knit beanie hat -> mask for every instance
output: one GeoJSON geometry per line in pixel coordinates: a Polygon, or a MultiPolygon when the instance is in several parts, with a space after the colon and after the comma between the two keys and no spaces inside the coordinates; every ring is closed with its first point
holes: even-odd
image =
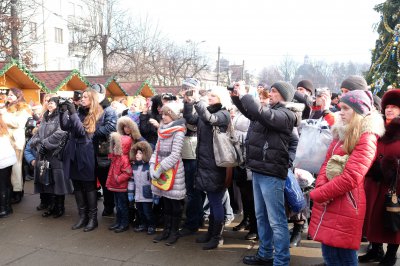
{"type": "Polygon", "coordinates": [[[175,102],[169,102],[164,105],[163,106],[161,110],[162,112],[171,117],[174,121],[180,118],[181,109],[179,104],[175,102]]]}
{"type": "Polygon", "coordinates": [[[352,108],[355,112],[363,116],[370,114],[373,104],[373,100],[372,93],[368,91],[360,90],[355,90],[347,93],[342,97],[340,101],[346,104],[352,108]]]}
{"type": "Polygon", "coordinates": [[[393,89],[391,90],[386,92],[383,96],[381,104],[382,108],[382,112],[383,111],[385,110],[387,105],[394,105],[400,108],[400,89],[393,89]]]}
{"type": "Polygon", "coordinates": [[[200,88],[200,81],[195,78],[187,78],[182,82],[182,86],[184,86],[192,88],[200,88]]]}
{"type": "Polygon", "coordinates": [[[340,88],[344,88],[350,90],[348,91],[361,90],[366,91],[368,90],[368,86],[366,81],[362,76],[352,75],[351,75],[343,81],[340,88]]]}
{"type": "Polygon", "coordinates": [[[97,93],[104,94],[106,93],[106,87],[105,89],[104,85],[97,83],[98,84],[94,84],[91,86],[97,93]]]}
{"type": "Polygon", "coordinates": [[[380,113],[382,109],[381,108],[381,98],[378,96],[374,94],[373,97],[373,104],[376,110],[378,110],[380,113]]]}
{"type": "Polygon", "coordinates": [[[293,99],[295,92],[295,91],[292,85],[284,81],[277,81],[279,82],[275,82],[271,87],[277,89],[280,94],[286,103],[287,102],[291,102],[293,99]]]}
{"type": "Polygon", "coordinates": [[[310,80],[302,80],[297,84],[296,88],[301,87],[305,88],[306,89],[311,92],[311,95],[314,95],[315,94],[315,90],[313,84],[310,80]]]}

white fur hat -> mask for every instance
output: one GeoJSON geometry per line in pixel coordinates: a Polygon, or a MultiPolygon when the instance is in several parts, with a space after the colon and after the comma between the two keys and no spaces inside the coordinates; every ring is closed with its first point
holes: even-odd
{"type": "Polygon", "coordinates": [[[181,106],[176,102],[169,102],[164,105],[163,106],[161,110],[166,114],[170,116],[173,120],[176,120],[180,118],[181,108],[181,106]]]}

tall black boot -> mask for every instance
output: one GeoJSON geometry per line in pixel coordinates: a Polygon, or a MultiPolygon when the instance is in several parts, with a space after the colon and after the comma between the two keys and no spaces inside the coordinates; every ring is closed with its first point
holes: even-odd
{"type": "Polygon", "coordinates": [[[64,200],[65,202],[65,195],[56,195],[56,204],[55,211],[53,213],[53,218],[58,218],[64,215],[65,211],[64,200]]]}
{"type": "Polygon", "coordinates": [[[399,244],[388,244],[387,249],[387,251],[384,257],[380,262],[379,265],[389,266],[393,266],[396,265],[397,258],[396,254],[399,246],[399,244]]]}
{"type": "Polygon", "coordinates": [[[8,194],[7,196],[7,191],[8,190],[4,189],[0,191],[0,218],[4,218],[8,216],[9,213],[7,211],[7,200],[8,194]]]}
{"type": "Polygon", "coordinates": [[[40,204],[35,208],[39,211],[47,209],[49,204],[49,193],[40,193],[40,204]]]}
{"type": "Polygon", "coordinates": [[[179,233],[180,219],[181,221],[180,217],[172,217],[171,220],[171,230],[169,236],[166,240],[165,245],[170,246],[177,242],[177,241],[179,238],[179,233]]]}
{"type": "Polygon", "coordinates": [[[201,236],[197,238],[196,239],[196,243],[205,243],[209,242],[212,236],[214,225],[214,219],[212,215],[210,213],[209,220],[208,230],[206,234],[201,236]]]}
{"type": "Polygon", "coordinates": [[[220,222],[222,223],[215,223],[213,226],[212,235],[210,239],[207,243],[203,245],[203,250],[215,249],[216,248],[222,245],[223,245],[223,239],[222,235],[224,227],[224,222],[220,222]]]}
{"type": "Polygon", "coordinates": [[[47,217],[52,216],[56,209],[56,195],[54,194],[50,194],[49,197],[49,204],[48,208],[42,215],[42,217],[47,217]]]}
{"type": "Polygon", "coordinates": [[[294,223],[293,232],[290,239],[290,247],[296,247],[300,246],[301,240],[301,234],[303,230],[304,224],[302,224],[294,223]]]}
{"type": "Polygon", "coordinates": [[[153,240],[154,243],[157,243],[163,240],[168,239],[169,236],[171,231],[171,216],[169,215],[164,215],[164,228],[161,234],[156,236],[153,240]]]}
{"type": "Polygon", "coordinates": [[[364,255],[358,257],[358,260],[360,263],[377,262],[382,260],[384,256],[383,244],[381,243],[371,243],[372,248],[364,255]]]}
{"type": "Polygon", "coordinates": [[[97,192],[96,190],[92,190],[94,191],[86,192],[86,196],[88,201],[89,219],[89,221],[87,225],[85,226],[84,231],[84,232],[88,232],[93,230],[98,227],[97,214],[97,192]]]}
{"type": "Polygon", "coordinates": [[[79,216],[79,219],[77,223],[73,225],[71,229],[74,230],[82,228],[87,225],[89,219],[88,216],[88,208],[86,198],[84,191],[75,191],[77,190],[74,191],[75,199],[77,204],[79,216]]]}

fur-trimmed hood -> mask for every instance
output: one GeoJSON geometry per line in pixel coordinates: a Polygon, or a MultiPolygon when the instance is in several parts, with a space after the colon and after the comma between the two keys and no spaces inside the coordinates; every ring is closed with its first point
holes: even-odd
{"type": "Polygon", "coordinates": [[[120,134],[117,132],[112,132],[110,135],[110,152],[111,154],[120,155],[128,155],[131,148],[132,140],[133,139],[129,136],[120,134]]]}
{"type": "Polygon", "coordinates": [[[295,123],[295,127],[301,126],[300,125],[300,123],[302,119],[302,113],[305,108],[305,104],[301,103],[289,102],[282,102],[283,105],[288,109],[292,111],[295,115],[296,119],[295,123]]]}
{"type": "MultiPolygon", "coordinates": [[[[375,134],[380,137],[384,136],[385,130],[384,121],[382,116],[379,112],[375,111],[374,111],[370,114],[363,118],[362,123],[362,133],[360,134],[367,133],[371,133],[375,134]]],[[[339,116],[339,118],[335,120],[335,124],[332,127],[332,134],[334,139],[338,139],[342,141],[345,139],[346,128],[339,116]]]]}
{"type": "Polygon", "coordinates": [[[130,135],[133,140],[138,141],[142,138],[142,137],[139,130],[137,125],[132,119],[127,116],[121,116],[117,121],[117,132],[122,135],[124,135],[124,131],[123,129],[125,125],[131,129],[131,133],[130,135]]]}
{"type": "Polygon", "coordinates": [[[146,141],[141,141],[139,142],[138,142],[131,147],[130,154],[130,160],[135,161],[137,161],[136,160],[135,156],[138,150],[141,150],[143,155],[142,162],[143,160],[146,164],[147,163],[149,162],[153,152],[151,147],[149,143],[146,141]]]}

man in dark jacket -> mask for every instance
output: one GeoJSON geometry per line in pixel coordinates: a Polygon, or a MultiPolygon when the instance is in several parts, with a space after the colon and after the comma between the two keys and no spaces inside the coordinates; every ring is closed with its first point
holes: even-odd
{"type": "Polygon", "coordinates": [[[102,188],[103,194],[103,199],[104,209],[101,216],[109,216],[113,214],[114,206],[114,197],[113,193],[106,188],[106,184],[110,163],[108,158],[109,142],[109,137],[112,132],[116,131],[117,116],[114,109],[110,105],[110,103],[106,97],[105,98],[106,91],[105,87],[101,84],[95,84],[91,86],[98,94],[100,104],[104,110],[102,116],[99,120],[96,126],[96,130],[94,133],[93,141],[95,154],[95,175],[99,180],[102,188]]]}
{"type": "Polygon", "coordinates": [[[296,119],[295,114],[284,106],[284,102],[291,102],[295,92],[293,87],[288,83],[282,81],[272,84],[270,94],[270,107],[264,107],[250,94],[245,95],[243,88],[235,88],[232,94],[233,102],[243,114],[252,121],[246,140],[246,166],[253,172],[253,182],[255,209],[260,243],[257,255],[244,257],[243,263],[253,265],[289,265],[290,260],[289,245],[289,234],[285,208],[284,192],[285,180],[288,174],[289,160],[288,145],[296,119]]]}

